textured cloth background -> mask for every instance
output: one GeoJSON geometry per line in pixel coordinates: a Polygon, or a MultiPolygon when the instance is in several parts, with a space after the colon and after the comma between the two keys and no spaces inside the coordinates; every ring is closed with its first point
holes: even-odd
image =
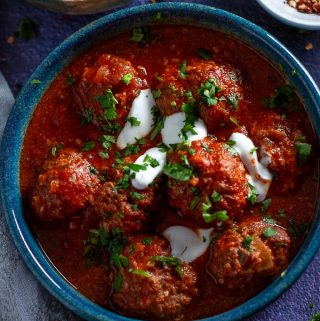
{"type": "MultiPolygon", "coordinates": [[[[70,34],[101,15],[75,17],[52,13],[34,8],[22,0],[0,0],[0,69],[4,74],[15,96],[18,93],[22,85],[32,71],[51,50],[70,34]],[[18,39],[11,45],[6,42],[7,38],[13,34],[20,19],[26,16],[31,17],[38,26],[38,37],[30,42],[25,42],[18,39]]],[[[42,288],[23,264],[16,250],[8,233],[3,217],[0,212],[0,321],[79,321],[80,319],[68,311],[42,288]]],[[[205,0],[192,2],[208,4],[231,11],[252,21],[263,27],[285,44],[303,63],[315,79],[318,85],[320,84],[320,32],[302,32],[279,23],[267,14],[252,0],[205,0]],[[308,42],[313,42],[314,49],[307,52],[304,48],[308,42]]],[[[276,301],[246,321],[308,321],[315,312],[320,311],[320,252],[300,279],[285,293],[276,301]],[[309,305],[315,305],[311,309],[309,305]]],[[[3,78],[0,74],[0,135],[5,121],[8,109],[12,104],[13,98],[3,78]]],[[[134,0],[131,5],[147,3],[147,0],[134,0]]]]}

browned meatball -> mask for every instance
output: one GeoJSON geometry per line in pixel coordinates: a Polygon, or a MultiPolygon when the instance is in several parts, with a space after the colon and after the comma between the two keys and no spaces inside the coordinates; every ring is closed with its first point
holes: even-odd
{"type": "Polygon", "coordinates": [[[262,117],[255,117],[252,122],[249,128],[249,137],[253,140],[256,145],[260,147],[259,152],[262,159],[268,164],[270,169],[275,175],[273,187],[279,192],[285,193],[295,188],[301,171],[298,165],[297,154],[295,147],[295,139],[302,136],[301,130],[293,129],[299,127],[272,111],[266,111],[262,117]]]}
{"type": "Polygon", "coordinates": [[[99,185],[99,179],[92,173],[90,163],[83,158],[82,154],[72,149],[63,149],[57,157],[47,160],[44,165],[41,173],[38,178],[38,182],[37,187],[33,193],[31,202],[37,216],[44,221],[50,221],[64,219],[74,214],[78,211],[85,207],[88,202],[89,197],[95,193],[99,185]]]}
{"type": "Polygon", "coordinates": [[[197,276],[190,265],[178,262],[178,267],[159,262],[164,259],[172,259],[170,252],[170,247],[167,241],[159,237],[150,235],[142,236],[131,238],[130,242],[124,250],[122,254],[128,258],[129,264],[128,268],[121,268],[121,273],[123,278],[122,285],[119,291],[114,293],[112,298],[117,308],[123,312],[132,313],[133,310],[139,316],[150,316],[167,319],[177,314],[185,307],[191,303],[194,298],[198,295],[197,282],[197,276]]]}
{"type": "Polygon", "coordinates": [[[196,104],[200,106],[200,115],[206,124],[210,133],[218,126],[230,122],[229,117],[235,113],[239,108],[243,108],[243,89],[240,82],[239,72],[229,65],[219,65],[212,61],[206,61],[199,59],[191,59],[190,61],[186,61],[185,70],[181,75],[181,66],[174,64],[168,66],[159,78],[158,89],[162,90],[160,97],[156,99],[157,104],[164,115],[168,115],[180,111],[183,103],[188,103],[196,101],[196,104]]]}
{"type": "Polygon", "coordinates": [[[263,221],[259,218],[248,219],[242,222],[236,227],[232,229],[228,229],[213,245],[211,259],[209,264],[209,268],[215,278],[217,283],[229,288],[235,288],[246,287],[253,283],[257,284],[261,281],[268,277],[273,277],[279,274],[286,268],[288,261],[290,242],[290,238],[284,229],[275,225],[271,225],[263,221]]]}
{"type": "MultiPolygon", "coordinates": [[[[168,195],[170,204],[177,209],[181,214],[186,216],[201,223],[211,223],[209,218],[205,217],[205,213],[213,214],[217,211],[227,211],[227,215],[232,218],[242,213],[247,204],[247,199],[249,191],[245,168],[238,155],[232,153],[227,144],[215,141],[212,137],[208,137],[202,140],[191,143],[191,149],[195,151],[191,157],[187,152],[183,151],[174,152],[168,155],[169,162],[183,164],[183,159],[186,157],[191,167],[193,168],[194,176],[187,181],[183,181],[172,178],[169,178],[168,187],[168,195]]],[[[211,222],[216,224],[216,219],[211,222]]]]}
{"type": "Polygon", "coordinates": [[[143,191],[137,191],[130,187],[128,190],[118,190],[113,182],[105,182],[95,194],[91,196],[90,201],[92,207],[91,211],[97,214],[101,219],[102,226],[108,231],[118,226],[125,233],[135,233],[146,229],[148,223],[150,218],[150,211],[157,205],[157,199],[156,188],[152,186],[143,191]]]}
{"type": "Polygon", "coordinates": [[[81,113],[86,114],[89,110],[93,111],[93,121],[98,124],[107,120],[113,120],[108,112],[108,106],[115,105],[117,112],[117,116],[118,120],[124,120],[128,112],[125,107],[130,106],[133,100],[139,93],[140,89],[146,86],[146,82],[140,78],[140,76],[130,62],[120,57],[109,54],[101,54],[97,59],[93,66],[89,66],[84,68],[81,79],[75,84],[74,89],[75,97],[81,110],[81,113]],[[104,105],[101,99],[102,95],[106,97],[104,105]],[[130,75],[127,80],[123,77],[130,75]]]}

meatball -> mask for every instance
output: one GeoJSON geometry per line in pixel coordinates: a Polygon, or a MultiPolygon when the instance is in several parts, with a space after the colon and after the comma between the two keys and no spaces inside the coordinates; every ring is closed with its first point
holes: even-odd
{"type": "Polygon", "coordinates": [[[87,115],[91,110],[93,119],[96,124],[102,123],[106,120],[110,120],[117,117],[120,120],[124,120],[128,112],[125,107],[131,106],[132,101],[139,93],[140,89],[146,86],[146,82],[140,78],[138,72],[129,61],[117,56],[109,54],[101,54],[92,66],[85,67],[80,80],[75,83],[74,90],[75,97],[83,115],[87,115]],[[118,115],[115,117],[108,113],[108,106],[115,105],[118,115]],[[129,77],[127,80],[123,77],[129,77]]]}
{"type": "Polygon", "coordinates": [[[41,219],[45,221],[51,221],[64,219],[74,214],[85,207],[88,203],[89,197],[95,193],[99,186],[99,180],[96,175],[92,173],[91,166],[89,162],[83,158],[82,154],[72,149],[62,149],[57,157],[50,159],[45,162],[41,173],[38,178],[38,182],[37,187],[33,193],[31,203],[36,215],[41,219]]]}
{"type": "Polygon", "coordinates": [[[298,165],[297,154],[295,147],[295,141],[299,136],[303,136],[300,130],[295,129],[297,126],[276,113],[272,111],[266,111],[262,117],[255,118],[248,129],[250,138],[253,140],[256,145],[260,147],[259,153],[263,161],[275,175],[273,187],[275,188],[277,192],[285,193],[296,188],[301,170],[298,165]]]}
{"type": "Polygon", "coordinates": [[[198,294],[197,283],[197,276],[190,264],[182,263],[171,257],[170,251],[170,247],[167,241],[159,237],[148,235],[144,236],[143,235],[132,238],[122,254],[128,258],[129,264],[128,268],[121,267],[121,272],[123,279],[121,289],[113,294],[112,299],[117,308],[125,313],[135,311],[138,316],[152,316],[158,318],[168,318],[172,317],[178,313],[185,307],[191,303],[198,294]],[[178,265],[162,263],[160,259],[168,259],[175,262],[178,265]]]}
{"type": "Polygon", "coordinates": [[[290,238],[284,229],[275,225],[271,225],[263,221],[259,218],[254,218],[241,222],[238,226],[233,229],[229,229],[214,243],[209,268],[218,283],[230,289],[245,287],[254,283],[257,284],[267,278],[273,277],[279,274],[286,268],[288,261],[290,242],[290,238]]]}
{"type": "MultiPolygon", "coordinates": [[[[182,181],[169,177],[168,186],[168,196],[170,204],[175,208],[183,215],[200,223],[210,223],[210,213],[212,218],[217,211],[227,211],[227,215],[231,218],[241,214],[246,206],[249,189],[245,168],[238,155],[233,153],[229,146],[225,143],[219,142],[210,137],[192,143],[191,148],[194,152],[191,157],[186,151],[179,151],[171,153],[168,157],[171,164],[177,163],[183,166],[186,161],[193,170],[194,176],[187,181],[182,181]],[[209,216],[204,216],[209,213],[209,216]]],[[[215,224],[216,220],[211,222],[215,224]]]]}
{"type": "Polygon", "coordinates": [[[142,191],[136,191],[132,188],[125,190],[118,190],[113,182],[105,182],[95,194],[90,197],[90,202],[92,206],[91,211],[97,214],[101,219],[101,225],[108,231],[118,226],[126,234],[139,232],[146,229],[147,226],[150,219],[150,212],[157,202],[157,197],[154,186],[142,191]]]}
{"type": "Polygon", "coordinates": [[[213,61],[206,61],[199,59],[191,59],[190,61],[186,61],[184,73],[181,73],[181,66],[174,64],[167,67],[159,78],[159,83],[157,88],[161,90],[161,94],[156,100],[157,104],[163,115],[168,115],[180,111],[183,103],[192,103],[196,102],[200,109],[200,115],[206,124],[211,133],[216,127],[224,124],[230,122],[229,117],[235,113],[239,109],[243,108],[243,89],[240,82],[239,72],[230,65],[219,65],[213,61]]]}

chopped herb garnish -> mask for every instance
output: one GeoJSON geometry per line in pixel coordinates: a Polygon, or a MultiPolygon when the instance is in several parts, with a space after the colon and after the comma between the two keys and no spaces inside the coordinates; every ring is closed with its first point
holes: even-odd
{"type": "Polygon", "coordinates": [[[263,232],[263,235],[267,238],[272,237],[276,235],[277,235],[277,231],[271,227],[266,228],[263,232]]]}
{"type": "Polygon", "coordinates": [[[75,81],[73,75],[70,73],[68,73],[66,79],[67,86],[70,87],[74,84],[75,81]]]}
{"type": "Polygon", "coordinates": [[[90,108],[86,108],[82,110],[80,114],[82,116],[81,123],[82,126],[85,126],[89,124],[93,121],[94,115],[94,110],[90,108]]]}
{"type": "Polygon", "coordinates": [[[107,89],[106,93],[102,96],[98,96],[96,99],[100,104],[102,109],[104,110],[104,114],[103,116],[105,120],[112,120],[116,118],[117,117],[116,106],[118,103],[117,99],[114,96],[111,90],[112,89],[107,89]]]}
{"type": "Polygon", "coordinates": [[[143,161],[144,163],[148,164],[153,168],[154,168],[160,165],[157,159],[154,158],[149,155],[146,155],[143,161]]]}
{"type": "Polygon", "coordinates": [[[269,199],[265,199],[261,204],[261,208],[260,209],[262,213],[266,213],[269,208],[271,204],[272,200],[271,198],[267,198],[269,199]]]}
{"type": "Polygon", "coordinates": [[[129,169],[135,172],[138,172],[142,170],[146,170],[147,168],[147,164],[139,164],[131,163],[133,164],[128,163],[127,166],[129,169]]]}
{"type": "Polygon", "coordinates": [[[238,121],[235,117],[231,116],[230,115],[229,119],[232,124],[236,126],[239,126],[238,121]]]}
{"type": "Polygon", "coordinates": [[[32,79],[30,82],[30,84],[35,85],[42,83],[41,82],[41,80],[36,79],[32,79]]]}
{"type": "Polygon", "coordinates": [[[191,202],[189,207],[190,207],[191,210],[194,210],[200,201],[200,197],[199,196],[195,196],[191,202]]]}
{"type": "Polygon", "coordinates": [[[212,54],[209,50],[203,48],[199,48],[198,50],[197,48],[197,56],[205,60],[207,60],[211,59],[213,55],[212,54]]]}
{"type": "Polygon", "coordinates": [[[93,141],[87,141],[82,148],[82,151],[88,151],[94,148],[95,146],[95,142],[93,141]]]}
{"type": "Polygon", "coordinates": [[[207,82],[201,84],[200,88],[198,90],[201,98],[203,102],[209,106],[216,105],[218,101],[216,95],[217,93],[221,91],[221,88],[219,87],[215,78],[210,78],[210,79],[206,81],[207,82]]]}
{"type": "Polygon", "coordinates": [[[106,159],[110,158],[109,157],[109,153],[106,151],[100,151],[98,154],[101,158],[106,159]]]}
{"type": "Polygon", "coordinates": [[[146,27],[138,27],[133,29],[131,38],[130,39],[131,41],[143,44],[145,44],[150,41],[150,33],[148,28],[146,27]]]}
{"type": "Polygon", "coordinates": [[[125,74],[122,78],[122,82],[127,85],[129,85],[129,84],[133,78],[133,75],[130,73],[125,74]]]}
{"type": "Polygon", "coordinates": [[[250,150],[250,154],[253,155],[255,152],[256,154],[256,152],[258,149],[258,147],[255,147],[250,150]]]}
{"type": "Polygon", "coordinates": [[[115,136],[109,135],[102,135],[100,138],[101,143],[102,147],[106,149],[110,149],[112,146],[112,144],[116,143],[116,139],[115,136]]]}
{"type": "Polygon", "coordinates": [[[56,156],[58,152],[59,152],[62,147],[62,145],[60,144],[56,144],[53,148],[52,146],[51,153],[53,156],[56,156]]]}
{"type": "Polygon", "coordinates": [[[153,239],[150,237],[145,237],[142,241],[143,244],[146,245],[150,245],[152,243],[153,239]]]}
{"type": "Polygon", "coordinates": [[[211,195],[211,197],[213,201],[213,202],[218,203],[221,201],[222,197],[218,192],[214,191],[213,191],[211,195]]]}
{"type": "Polygon", "coordinates": [[[150,139],[152,142],[155,138],[161,131],[164,126],[164,120],[165,120],[161,115],[159,109],[155,106],[152,107],[153,123],[153,128],[150,135],[150,139]]]}
{"type": "Polygon", "coordinates": [[[37,27],[33,20],[31,18],[27,17],[20,20],[17,30],[14,32],[14,36],[22,39],[28,41],[36,37],[37,31],[37,27]]]}
{"type": "Polygon", "coordinates": [[[137,126],[139,126],[141,123],[142,122],[135,117],[129,117],[125,120],[128,121],[130,123],[132,127],[137,126]]]}
{"type": "Polygon", "coordinates": [[[210,149],[207,143],[202,143],[202,146],[204,150],[208,153],[212,153],[212,149],[210,149]]]}
{"type": "Polygon", "coordinates": [[[291,86],[287,84],[275,89],[273,93],[270,98],[266,98],[263,100],[263,104],[267,107],[275,109],[276,108],[286,108],[291,101],[293,101],[294,94],[294,90],[292,86],[291,86]]]}
{"type": "Polygon", "coordinates": [[[206,197],[205,202],[201,204],[201,208],[202,216],[204,220],[206,223],[210,223],[213,221],[225,221],[229,219],[228,214],[227,216],[227,211],[225,210],[216,211],[212,212],[212,203],[209,198],[210,197],[206,197]]]}
{"type": "Polygon", "coordinates": [[[154,262],[159,262],[163,265],[165,265],[170,266],[174,268],[181,278],[183,278],[183,271],[181,267],[181,260],[175,257],[161,256],[152,256],[151,261],[154,262]]]}
{"type": "Polygon", "coordinates": [[[156,89],[158,90],[152,90],[152,92],[154,99],[156,99],[160,97],[161,95],[161,89],[156,89]]]}
{"type": "Polygon", "coordinates": [[[115,279],[113,283],[113,287],[116,293],[117,292],[118,292],[121,288],[123,280],[122,274],[119,272],[117,272],[115,279]]]}
{"type": "Polygon", "coordinates": [[[148,278],[152,276],[152,274],[146,271],[141,270],[137,269],[130,269],[128,270],[129,272],[130,273],[144,277],[147,277],[148,278]]]}
{"type": "Polygon", "coordinates": [[[269,217],[263,217],[263,221],[271,225],[275,225],[276,223],[276,222],[273,218],[269,217]]]}
{"type": "Polygon", "coordinates": [[[177,163],[173,163],[169,162],[164,167],[164,174],[176,180],[181,181],[188,181],[192,175],[193,173],[193,169],[190,167],[183,166],[177,163]]]}
{"type": "Polygon", "coordinates": [[[239,102],[236,96],[234,95],[230,95],[226,97],[226,100],[228,105],[232,105],[235,110],[237,111],[238,109],[239,102]]]}
{"type": "Polygon", "coordinates": [[[304,142],[296,141],[295,143],[295,147],[297,152],[297,156],[299,160],[304,161],[305,161],[310,157],[312,149],[312,145],[304,142]]]}
{"type": "Polygon", "coordinates": [[[245,237],[242,243],[242,246],[250,252],[252,251],[251,244],[253,240],[253,237],[252,236],[249,236],[245,237]]]}
{"type": "Polygon", "coordinates": [[[144,195],[134,191],[130,192],[130,198],[133,200],[140,200],[144,199],[144,195]]]}
{"type": "Polygon", "coordinates": [[[179,74],[181,78],[186,78],[188,74],[187,73],[187,63],[185,59],[181,64],[179,68],[179,74]]]}
{"type": "Polygon", "coordinates": [[[248,183],[248,184],[250,191],[249,196],[248,194],[248,199],[253,206],[256,202],[258,194],[257,193],[255,188],[252,184],[248,183]]]}
{"type": "Polygon", "coordinates": [[[227,142],[223,144],[223,147],[232,155],[237,155],[238,153],[238,151],[233,147],[236,143],[235,141],[231,140],[227,141],[227,142]]]}

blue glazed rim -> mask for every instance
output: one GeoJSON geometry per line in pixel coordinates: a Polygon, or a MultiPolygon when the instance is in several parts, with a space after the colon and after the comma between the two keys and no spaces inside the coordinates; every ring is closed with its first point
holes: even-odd
{"type": "MultiPolygon", "coordinates": [[[[304,104],[308,109],[308,113],[314,127],[318,142],[320,141],[320,114],[317,106],[320,106],[320,92],[312,78],[297,59],[280,43],[268,33],[254,24],[240,17],[225,11],[202,5],[186,3],[160,3],[151,5],[140,6],[122,10],[101,18],[88,25],[72,35],[48,55],[31,76],[23,88],[8,119],[0,149],[0,182],[2,206],[12,237],[22,257],[33,274],[48,291],[68,308],[86,320],[107,321],[128,321],[133,319],[124,317],[104,309],[95,304],[77,292],[61,275],[52,265],[45,255],[32,235],[24,219],[19,184],[19,163],[21,148],[25,132],[35,107],[46,89],[60,70],[82,51],[101,40],[122,31],[141,25],[160,23],[153,19],[157,12],[162,12],[164,17],[161,23],[189,24],[211,28],[230,34],[247,44],[276,64],[281,64],[288,81],[296,88],[304,104]],[[36,86],[29,83],[33,78],[43,81],[36,86]]],[[[207,318],[201,321],[236,321],[246,317],[259,310],[271,302],[292,285],[306,268],[315,254],[320,245],[320,209],[318,200],[314,220],[307,237],[299,251],[289,266],[284,277],[280,277],[257,295],[243,304],[231,310],[216,316],[207,318]]]]}

